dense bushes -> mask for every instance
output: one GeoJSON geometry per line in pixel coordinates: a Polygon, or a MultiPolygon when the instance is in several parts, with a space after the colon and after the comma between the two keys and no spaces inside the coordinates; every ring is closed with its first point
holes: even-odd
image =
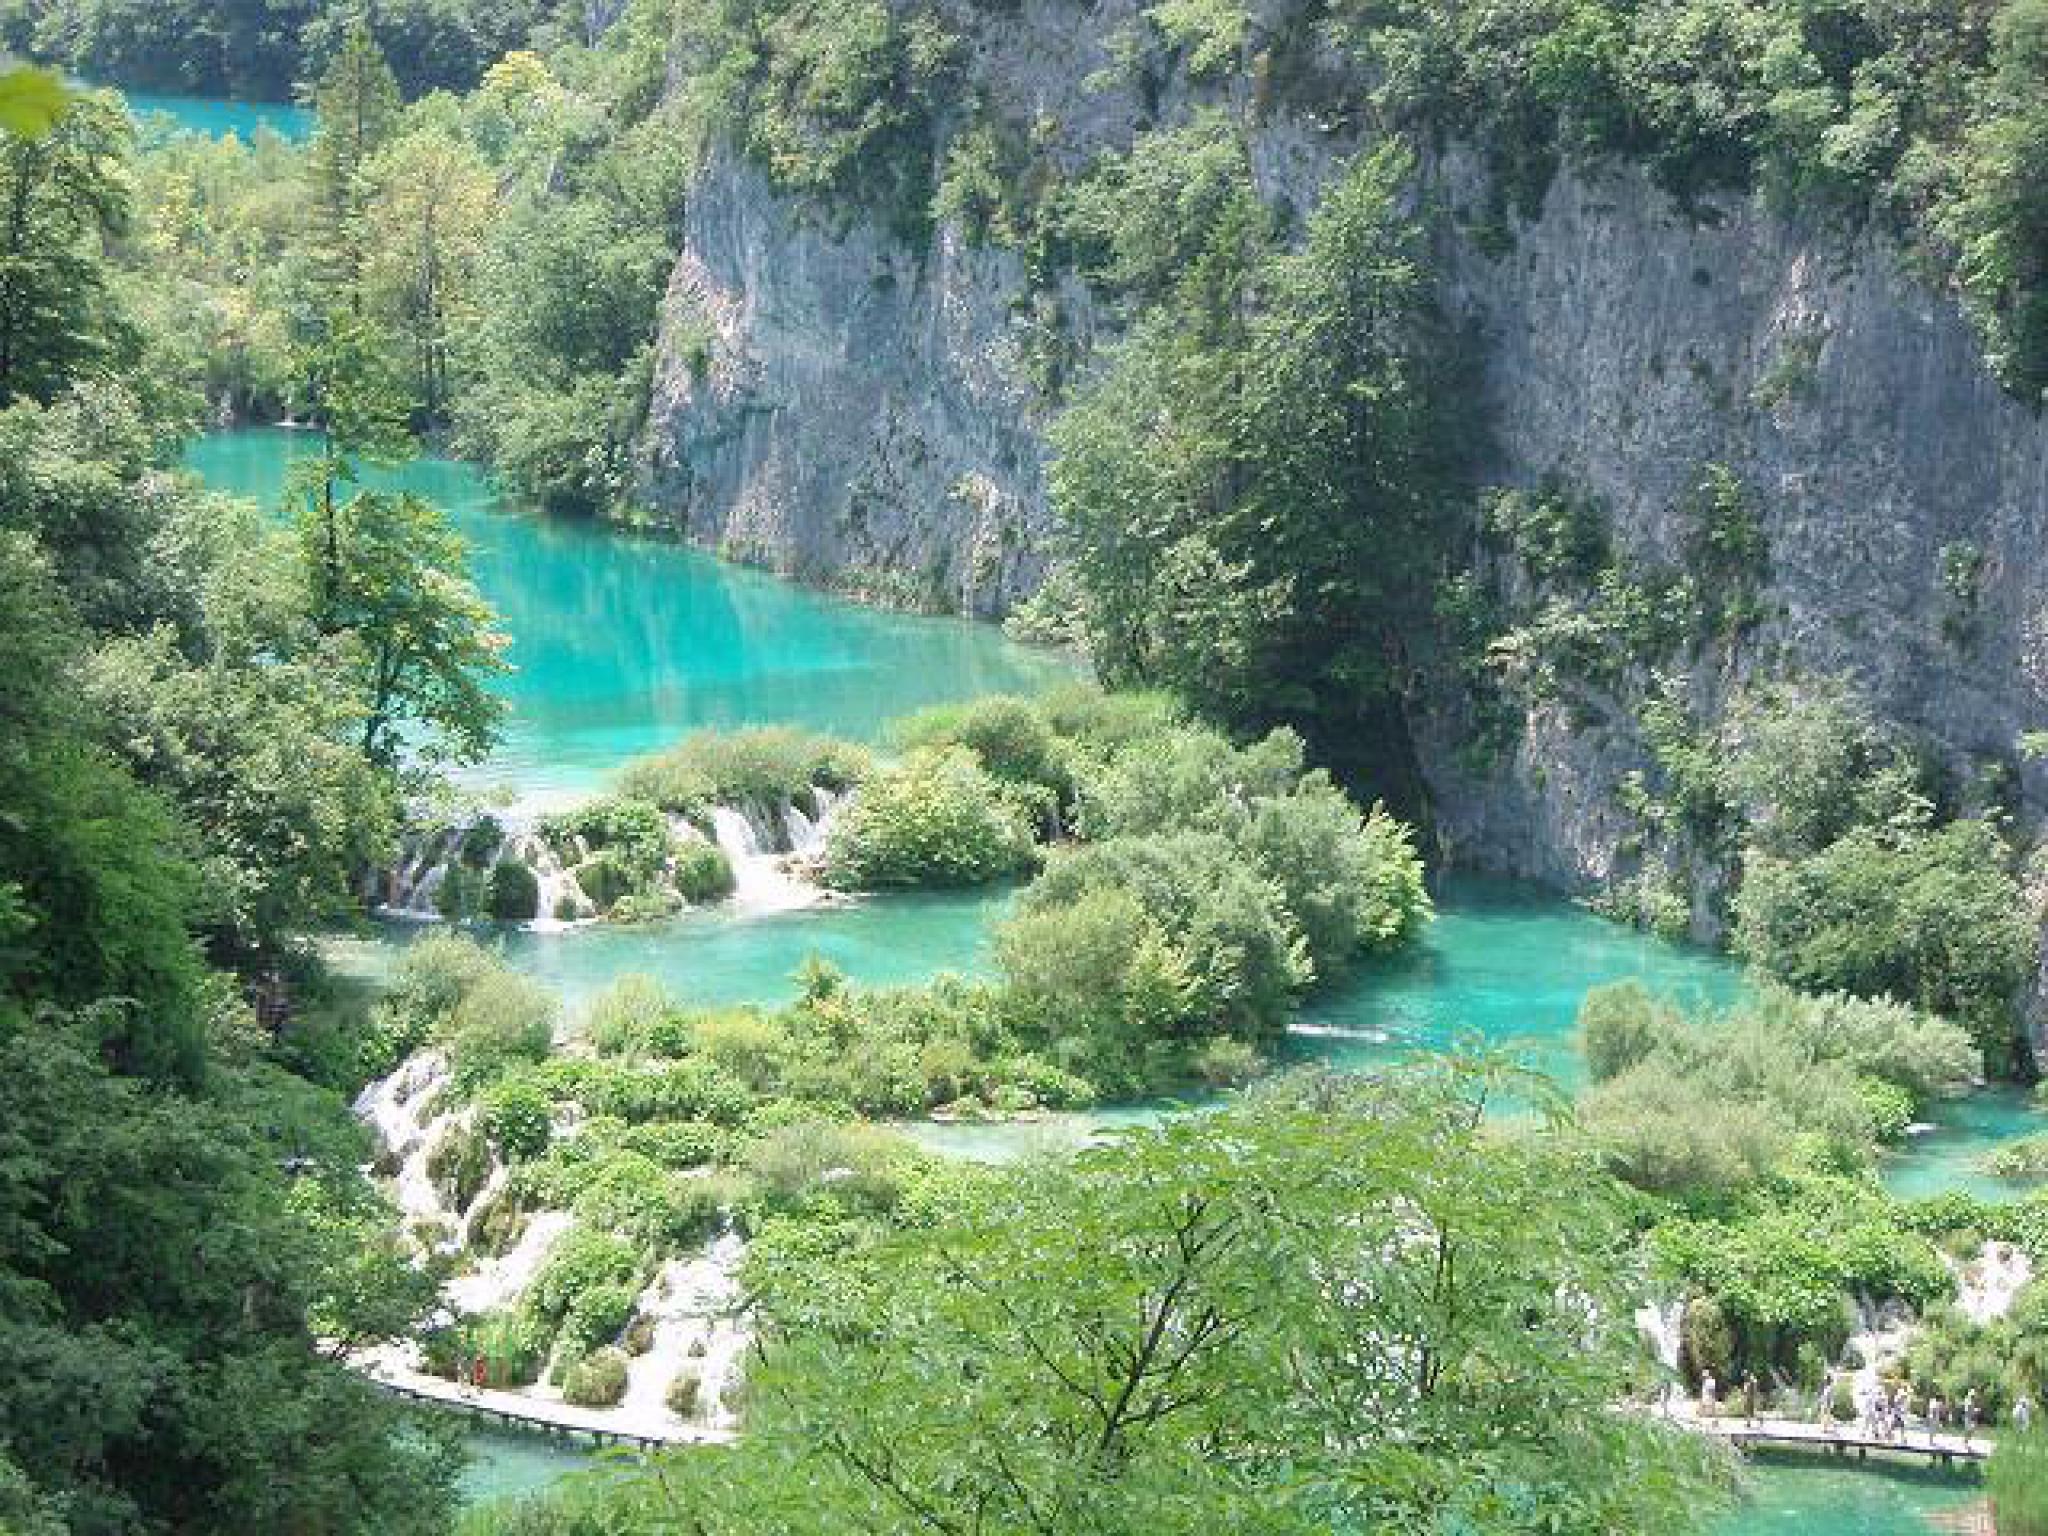
{"type": "Polygon", "coordinates": [[[1866,1163],[1878,1142],[1901,1133],[1911,1112],[1935,1096],[1961,1090],[1981,1071],[1981,1058],[1962,1028],[1898,1004],[1842,996],[1805,997],[1782,988],[1767,988],[1753,1001],[1720,1018],[1689,1020],[1632,982],[1591,992],[1581,1010],[1581,1041],[1593,1083],[1579,1105],[1582,1123],[1621,1176],[1646,1189],[1685,1192],[1737,1189],[1768,1174],[1791,1156],[1802,1138],[1813,1138],[1829,1160],[1844,1167],[1866,1163]],[[1903,1101],[1905,1118],[1886,1106],[1903,1101]]]}
{"type": "Polygon", "coordinates": [[[857,783],[869,769],[867,753],[851,743],[786,727],[764,727],[728,732],[699,732],[667,751],[634,760],[619,773],[616,790],[624,799],[648,802],[668,812],[701,821],[713,807],[808,803],[814,788],[842,792],[857,783]]]}
{"type": "Polygon", "coordinates": [[[2000,1536],[2048,1536],[2048,1432],[2038,1427],[2028,1436],[2007,1435],[2002,1437],[1986,1470],[1986,1484],[2000,1536]]]}
{"type": "Polygon", "coordinates": [[[843,889],[973,885],[1013,875],[1028,867],[1033,858],[1032,820],[1016,800],[967,750],[922,750],[868,777],[855,801],[837,818],[828,840],[825,879],[843,889]]]}
{"type": "Polygon", "coordinates": [[[572,1405],[595,1408],[614,1407],[624,1396],[628,1382],[629,1362],[621,1350],[607,1348],[598,1350],[570,1365],[563,1377],[563,1398],[572,1405]]]}

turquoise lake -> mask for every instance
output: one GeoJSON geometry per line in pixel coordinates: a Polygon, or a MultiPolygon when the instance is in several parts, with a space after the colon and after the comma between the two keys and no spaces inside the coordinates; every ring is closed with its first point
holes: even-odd
{"type": "MultiPolygon", "coordinates": [[[[595,791],[625,759],[665,747],[693,729],[781,722],[872,741],[891,719],[929,704],[1001,692],[1034,691],[1075,675],[1070,662],[1008,641],[993,626],[865,608],[724,563],[674,542],[507,509],[475,468],[444,459],[423,458],[365,477],[373,485],[417,491],[445,507],[470,545],[474,577],[512,637],[512,673],[500,686],[511,710],[502,746],[487,764],[463,776],[472,787],[552,798],[595,791]]],[[[192,445],[186,461],[213,488],[277,506],[291,461],[316,450],[311,434],[273,428],[213,434],[192,445]]]]}
{"type": "MultiPolygon", "coordinates": [[[[515,672],[502,686],[512,710],[503,748],[470,777],[475,787],[554,797],[595,791],[624,758],[665,745],[692,728],[786,723],[876,740],[889,720],[927,703],[1039,688],[1074,675],[1066,662],[1012,645],[990,627],[862,609],[670,543],[504,509],[485,478],[463,464],[425,458],[374,479],[423,492],[447,508],[471,544],[476,578],[513,635],[515,672]]],[[[1650,939],[1523,886],[1459,878],[1442,889],[1438,918],[1417,954],[1309,1000],[1290,1048],[1298,1058],[1356,1067],[1465,1043],[1512,1047],[1568,1085],[1580,1077],[1570,1032],[1587,989],[1628,978],[1694,1006],[1723,1006],[1741,996],[1742,976],[1727,958],[1650,939]]],[[[1000,891],[871,900],[772,917],[698,913],[664,925],[503,935],[513,962],[560,991],[572,1012],[619,974],[650,972],[683,998],[705,1004],[784,1001],[805,958],[820,955],[863,984],[888,985],[987,969],[990,928],[1012,897],[1000,891]]],[[[1717,1527],[1719,1536],[1927,1536],[1933,1519],[1976,1496],[1969,1480],[1766,1460],[1756,1464],[1751,1501],[1717,1527]]],[[[1942,1128],[1901,1157],[1887,1175],[1905,1193],[1983,1183],[1972,1165],[1989,1144],[2045,1122],[2015,1095],[1988,1094],[1943,1109],[1942,1128]]],[[[194,444],[187,461],[214,488],[275,505],[290,461],[315,445],[306,433],[267,429],[217,434],[194,444]]],[[[474,1499],[516,1496],[588,1464],[588,1457],[544,1441],[482,1434],[467,1486],[474,1499]]],[[[1069,1138],[1074,1127],[937,1127],[930,1140],[968,1155],[999,1157],[1069,1138]]],[[[419,929],[388,927],[378,939],[337,945],[343,968],[372,975],[419,929]]],[[[1142,1121],[1156,1109],[1084,1116],[1077,1130],[1142,1121]]]]}
{"type": "Polygon", "coordinates": [[[312,136],[315,115],[308,109],[291,103],[245,102],[126,90],[121,90],[131,114],[145,130],[166,121],[173,131],[215,138],[236,137],[252,143],[260,132],[268,132],[288,142],[301,142],[312,136]]]}

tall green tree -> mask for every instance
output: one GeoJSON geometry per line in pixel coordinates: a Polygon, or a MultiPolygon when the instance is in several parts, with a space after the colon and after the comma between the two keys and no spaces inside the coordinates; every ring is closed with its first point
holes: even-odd
{"type": "Polygon", "coordinates": [[[122,328],[106,297],[108,278],[107,241],[123,229],[129,213],[129,188],[122,162],[130,143],[127,119],[119,106],[101,96],[74,100],[51,130],[37,137],[0,135],[0,406],[22,398],[50,401],[79,370],[111,359],[124,341],[122,328]]]}
{"type": "Polygon", "coordinates": [[[397,133],[403,105],[398,83],[366,20],[358,15],[311,95],[318,122],[309,161],[319,217],[315,238],[317,268],[329,305],[359,314],[362,308],[362,274],[367,255],[364,217],[373,191],[367,174],[373,158],[397,133]]]}

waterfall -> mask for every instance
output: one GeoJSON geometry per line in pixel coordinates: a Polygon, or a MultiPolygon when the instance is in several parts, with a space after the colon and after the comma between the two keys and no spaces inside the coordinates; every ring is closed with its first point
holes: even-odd
{"type": "Polygon", "coordinates": [[[436,1147],[446,1134],[467,1124],[468,1111],[442,1115],[435,1110],[449,1076],[449,1063],[444,1051],[432,1049],[417,1053],[388,1076],[367,1086],[354,1104],[354,1113],[375,1131],[384,1154],[395,1164],[394,1190],[403,1222],[451,1231],[451,1236],[436,1241],[439,1247],[450,1242],[460,1214],[449,1210],[427,1168],[436,1147]]]}
{"type": "Polygon", "coordinates": [[[1684,1301],[1672,1301],[1657,1305],[1647,1303],[1637,1309],[1634,1318],[1638,1330],[1651,1349],[1654,1357],[1663,1368],[1674,1373],[1679,1370],[1682,1340],[1682,1325],[1685,1308],[1684,1301]]]}
{"type": "Polygon", "coordinates": [[[831,796],[817,790],[823,812],[815,822],[792,803],[781,805],[771,814],[758,807],[717,806],[710,813],[715,840],[730,862],[734,876],[734,904],[746,913],[759,914],[794,911],[815,906],[825,899],[825,892],[793,867],[821,853],[831,796]]]}
{"type": "Polygon", "coordinates": [[[649,1351],[630,1360],[627,1391],[617,1411],[634,1421],[668,1426],[676,1421],[667,1404],[668,1389],[679,1371],[696,1370],[699,1382],[696,1412],[689,1422],[707,1429],[729,1428],[735,1417],[725,1406],[751,1335],[737,1317],[741,1297],[737,1274],[745,1249],[743,1241],[730,1231],[716,1239],[698,1257],[665,1263],[640,1298],[639,1312],[655,1324],[649,1351]]]}
{"type": "Polygon", "coordinates": [[[1982,1326],[2006,1316],[2019,1292],[2033,1279],[2034,1269],[2030,1256],[2014,1244],[1995,1240],[1987,1242],[1977,1257],[1965,1264],[1946,1259],[1957,1281],[1956,1308],[1973,1323],[1982,1326]]]}
{"type": "Polygon", "coordinates": [[[474,1269],[449,1281],[445,1292],[448,1302],[460,1313],[474,1316],[512,1303],[525,1293],[551,1249],[573,1225],[573,1217],[564,1211],[538,1212],[529,1219],[513,1247],[501,1257],[483,1259],[474,1269]]]}

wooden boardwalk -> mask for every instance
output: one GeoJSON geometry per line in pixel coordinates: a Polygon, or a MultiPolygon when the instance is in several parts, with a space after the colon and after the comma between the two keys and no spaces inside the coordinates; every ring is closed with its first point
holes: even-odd
{"type": "Polygon", "coordinates": [[[618,1446],[650,1452],[678,1445],[725,1441],[731,1437],[727,1432],[707,1429],[671,1429],[620,1423],[614,1410],[580,1408],[574,1405],[498,1390],[465,1388],[454,1382],[407,1372],[394,1381],[389,1373],[366,1371],[363,1377],[382,1391],[407,1400],[457,1412],[505,1427],[553,1437],[583,1441],[599,1447],[618,1446]]]}
{"type": "Polygon", "coordinates": [[[1923,1429],[1912,1429],[1895,1438],[1878,1437],[1859,1425],[1823,1425],[1812,1422],[1761,1417],[1754,1421],[1730,1416],[1689,1419],[1691,1426],[1704,1433],[1715,1435],[1745,1449],[1763,1447],[1802,1449],[1867,1459],[1872,1453],[1920,1459],[1944,1467],[1985,1462],[1996,1443],[1980,1434],[1967,1437],[1954,1433],[1933,1434],[1923,1429]]]}

